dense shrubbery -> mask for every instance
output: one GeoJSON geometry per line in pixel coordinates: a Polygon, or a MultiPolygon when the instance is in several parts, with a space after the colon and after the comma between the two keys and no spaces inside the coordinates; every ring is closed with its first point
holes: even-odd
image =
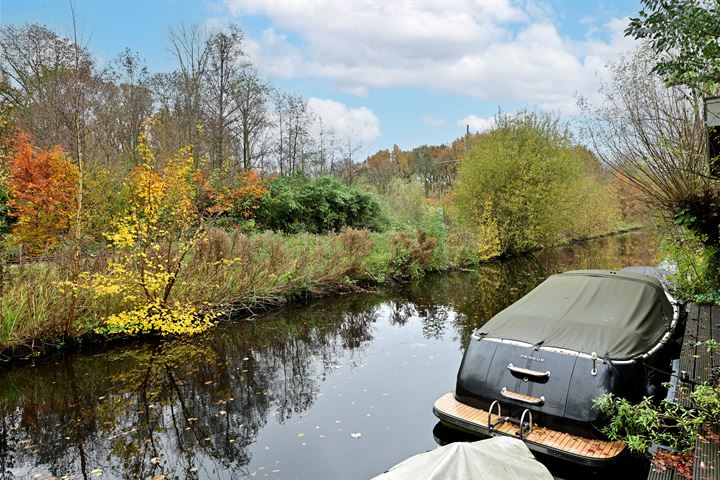
{"type": "Polygon", "coordinates": [[[459,168],[458,178],[452,193],[452,205],[460,223],[475,231],[489,233],[496,232],[500,252],[512,254],[557,244],[570,239],[588,237],[612,230],[619,219],[618,206],[600,173],[592,172],[586,151],[573,147],[570,135],[559,128],[558,121],[550,116],[528,113],[522,113],[516,116],[498,116],[498,125],[495,129],[474,139],[464,161],[459,168]]]}
{"type": "Polygon", "coordinates": [[[705,246],[697,235],[679,226],[670,227],[666,226],[665,231],[667,235],[660,244],[666,260],[670,262],[675,270],[670,279],[675,283],[675,294],[678,299],[695,301],[701,303],[711,303],[720,304],[720,294],[717,283],[717,263],[718,254],[717,247],[705,246]]]}
{"type": "Polygon", "coordinates": [[[310,180],[300,174],[290,177],[279,177],[268,182],[269,194],[263,198],[257,213],[257,222],[261,228],[290,233],[304,232],[315,233],[322,233],[339,230],[344,227],[350,227],[378,231],[383,229],[386,223],[377,198],[369,192],[353,187],[349,187],[335,177],[325,176],[310,180]]]}
{"type": "MultiPolygon", "coordinates": [[[[132,285],[121,280],[138,280],[139,275],[128,263],[128,252],[105,247],[83,261],[86,282],[78,288],[78,304],[82,306],[78,313],[73,332],[78,335],[92,331],[131,334],[141,332],[192,333],[206,327],[204,322],[216,319],[219,312],[231,313],[234,309],[253,308],[259,303],[278,304],[297,296],[320,295],[340,290],[353,290],[359,285],[381,284],[387,280],[421,276],[425,273],[473,263],[472,247],[457,241],[452,241],[442,232],[446,227],[437,225],[440,230],[433,233],[418,231],[376,233],[344,227],[340,232],[321,235],[305,233],[291,235],[269,232],[246,234],[237,229],[210,228],[190,249],[174,279],[171,299],[164,304],[146,299],[138,282],[132,285]]],[[[37,262],[28,265],[9,265],[5,280],[5,301],[0,304],[0,346],[23,344],[61,334],[67,313],[66,284],[61,267],[53,262],[37,262]]],[[[156,267],[150,274],[155,280],[163,274],[156,267]]],[[[177,246],[161,245],[161,249],[172,248],[177,254],[177,246]]],[[[428,219],[429,225],[440,220],[428,219]]]]}
{"type": "MultiPolygon", "coordinates": [[[[471,217],[459,223],[449,221],[442,199],[428,198],[420,178],[391,179],[382,195],[360,181],[350,187],[335,177],[322,176],[311,180],[301,175],[266,179],[249,170],[226,175],[208,175],[185,148],[166,158],[156,158],[145,130],[138,141],[139,164],[130,170],[107,172],[101,167],[86,169],[81,235],[69,237],[67,221],[73,210],[62,210],[62,229],[45,229],[51,262],[8,267],[2,280],[4,301],[0,303],[0,344],[7,346],[63,334],[75,335],[93,331],[105,334],[195,333],[210,327],[219,314],[231,312],[235,306],[267,302],[280,302],[298,295],[317,294],[422,275],[426,272],[476,264],[506,251],[521,251],[567,238],[606,232],[607,222],[592,209],[586,217],[569,215],[565,210],[571,201],[588,202],[593,191],[602,191],[585,172],[587,159],[571,162],[572,154],[518,122],[519,136],[496,132],[478,136],[468,158],[472,164],[483,147],[504,154],[505,163],[522,170],[524,163],[531,173],[518,176],[524,181],[507,181],[513,174],[500,163],[487,164],[482,190],[458,190],[454,206],[471,217]],[[474,196],[465,209],[456,202],[465,194],[474,196]],[[569,180],[574,189],[553,181],[553,175],[569,180]],[[495,173],[510,185],[492,184],[495,173]],[[535,159],[531,163],[518,160],[524,155],[535,159]],[[556,156],[546,160],[547,146],[556,156]],[[82,241],[83,254],[74,256],[82,241]],[[521,221],[523,213],[536,216],[521,221]],[[105,195],[108,190],[118,191],[118,195],[105,195]],[[534,152],[529,139],[539,145],[534,152]],[[509,248],[500,249],[502,239],[509,248]]],[[[12,217],[20,220],[10,231],[8,246],[25,242],[23,225],[31,224],[32,216],[19,202],[18,172],[10,168],[12,217]]],[[[76,188],[72,182],[51,182],[53,198],[70,198],[61,207],[76,208],[71,200],[76,188]]],[[[38,150],[33,154],[49,156],[49,151],[38,150]]]]}

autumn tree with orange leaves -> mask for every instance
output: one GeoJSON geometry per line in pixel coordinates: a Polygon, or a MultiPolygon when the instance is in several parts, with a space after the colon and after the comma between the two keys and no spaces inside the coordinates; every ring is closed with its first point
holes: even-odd
{"type": "Polygon", "coordinates": [[[8,182],[10,197],[8,203],[11,209],[11,213],[17,220],[12,232],[13,242],[26,246],[33,253],[40,253],[58,242],[59,238],[68,231],[77,208],[78,170],[59,146],[49,151],[35,148],[29,135],[23,132],[17,132],[12,140],[14,153],[10,157],[8,165],[9,178],[8,182]]]}
{"type": "Polygon", "coordinates": [[[193,180],[199,189],[200,196],[205,204],[203,211],[210,216],[228,215],[240,220],[247,220],[254,219],[262,200],[269,192],[264,180],[254,170],[247,170],[240,173],[230,186],[223,185],[219,186],[215,185],[205,172],[199,170],[193,175],[193,180]]]}

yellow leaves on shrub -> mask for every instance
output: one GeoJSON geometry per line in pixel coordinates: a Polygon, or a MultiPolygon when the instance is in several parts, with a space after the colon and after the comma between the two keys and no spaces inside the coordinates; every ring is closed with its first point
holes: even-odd
{"type": "Polygon", "coordinates": [[[499,256],[502,252],[500,237],[500,233],[497,221],[493,214],[493,206],[491,200],[486,200],[481,211],[478,219],[476,223],[478,226],[477,238],[478,246],[478,260],[484,261],[499,256]]]}
{"type": "Polygon", "coordinates": [[[163,335],[191,335],[201,333],[215,325],[215,320],[219,314],[207,311],[201,312],[192,305],[175,301],[165,304],[160,301],[154,301],[133,310],[123,312],[107,317],[102,327],[95,330],[99,333],[135,335],[151,333],[159,333],[163,335]]]}
{"type": "Polygon", "coordinates": [[[193,158],[188,148],[183,148],[160,169],[155,166],[155,158],[145,144],[141,144],[138,149],[144,151],[141,155],[145,162],[135,167],[126,183],[130,208],[126,214],[115,221],[115,228],[105,236],[117,248],[129,249],[138,243],[155,243],[168,235],[181,233],[192,225],[196,218],[196,214],[193,203],[194,191],[190,181],[193,169],[193,158]]]}
{"type": "Polygon", "coordinates": [[[125,183],[127,211],[113,222],[113,229],[104,235],[116,250],[116,255],[108,264],[107,272],[83,278],[85,285],[97,296],[119,296],[124,303],[134,307],[120,313],[109,316],[98,330],[104,333],[122,333],[132,335],[154,332],[164,334],[192,334],[201,332],[212,326],[214,316],[200,311],[190,304],[170,300],[170,295],[183,268],[186,256],[192,247],[203,235],[203,229],[197,224],[199,216],[195,208],[195,191],[192,180],[194,162],[189,148],[183,148],[177,154],[160,165],[148,143],[147,132],[151,121],[139,138],[138,153],[143,162],[134,168],[125,183]]]}

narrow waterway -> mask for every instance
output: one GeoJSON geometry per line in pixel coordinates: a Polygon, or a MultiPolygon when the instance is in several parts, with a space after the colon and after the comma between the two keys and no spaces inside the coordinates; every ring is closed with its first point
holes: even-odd
{"type": "Polygon", "coordinates": [[[141,342],[100,352],[81,352],[62,359],[17,367],[0,374],[0,478],[155,478],[240,479],[244,478],[363,479],[377,475],[404,458],[436,447],[432,402],[454,388],[456,372],[470,332],[554,272],[583,268],[616,268],[657,263],[657,239],[650,233],[634,233],[581,243],[481,267],[474,271],[439,275],[375,293],[339,296],[226,325],[203,336],[159,343],[141,342]]]}

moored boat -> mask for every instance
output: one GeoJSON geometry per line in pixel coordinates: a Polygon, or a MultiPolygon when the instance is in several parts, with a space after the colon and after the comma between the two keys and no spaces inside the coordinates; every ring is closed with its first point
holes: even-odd
{"type": "Polygon", "coordinates": [[[444,424],[482,435],[514,435],[526,440],[530,448],[581,463],[592,465],[604,463],[620,455],[625,448],[617,442],[610,442],[600,434],[601,421],[592,401],[607,392],[637,402],[647,395],[659,400],[667,394],[663,384],[668,380],[680,309],[658,279],[644,275],[620,271],[578,270],[551,276],[528,294],[495,316],[472,334],[458,373],[455,392],[438,399],[433,410],[444,424]]]}
{"type": "Polygon", "coordinates": [[[463,442],[453,443],[412,457],[396,465],[386,472],[371,480],[435,480],[458,479],[489,480],[552,480],[553,476],[544,465],[537,461],[525,445],[517,439],[505,438],[494,438],[473,442],[463,442]]]}

